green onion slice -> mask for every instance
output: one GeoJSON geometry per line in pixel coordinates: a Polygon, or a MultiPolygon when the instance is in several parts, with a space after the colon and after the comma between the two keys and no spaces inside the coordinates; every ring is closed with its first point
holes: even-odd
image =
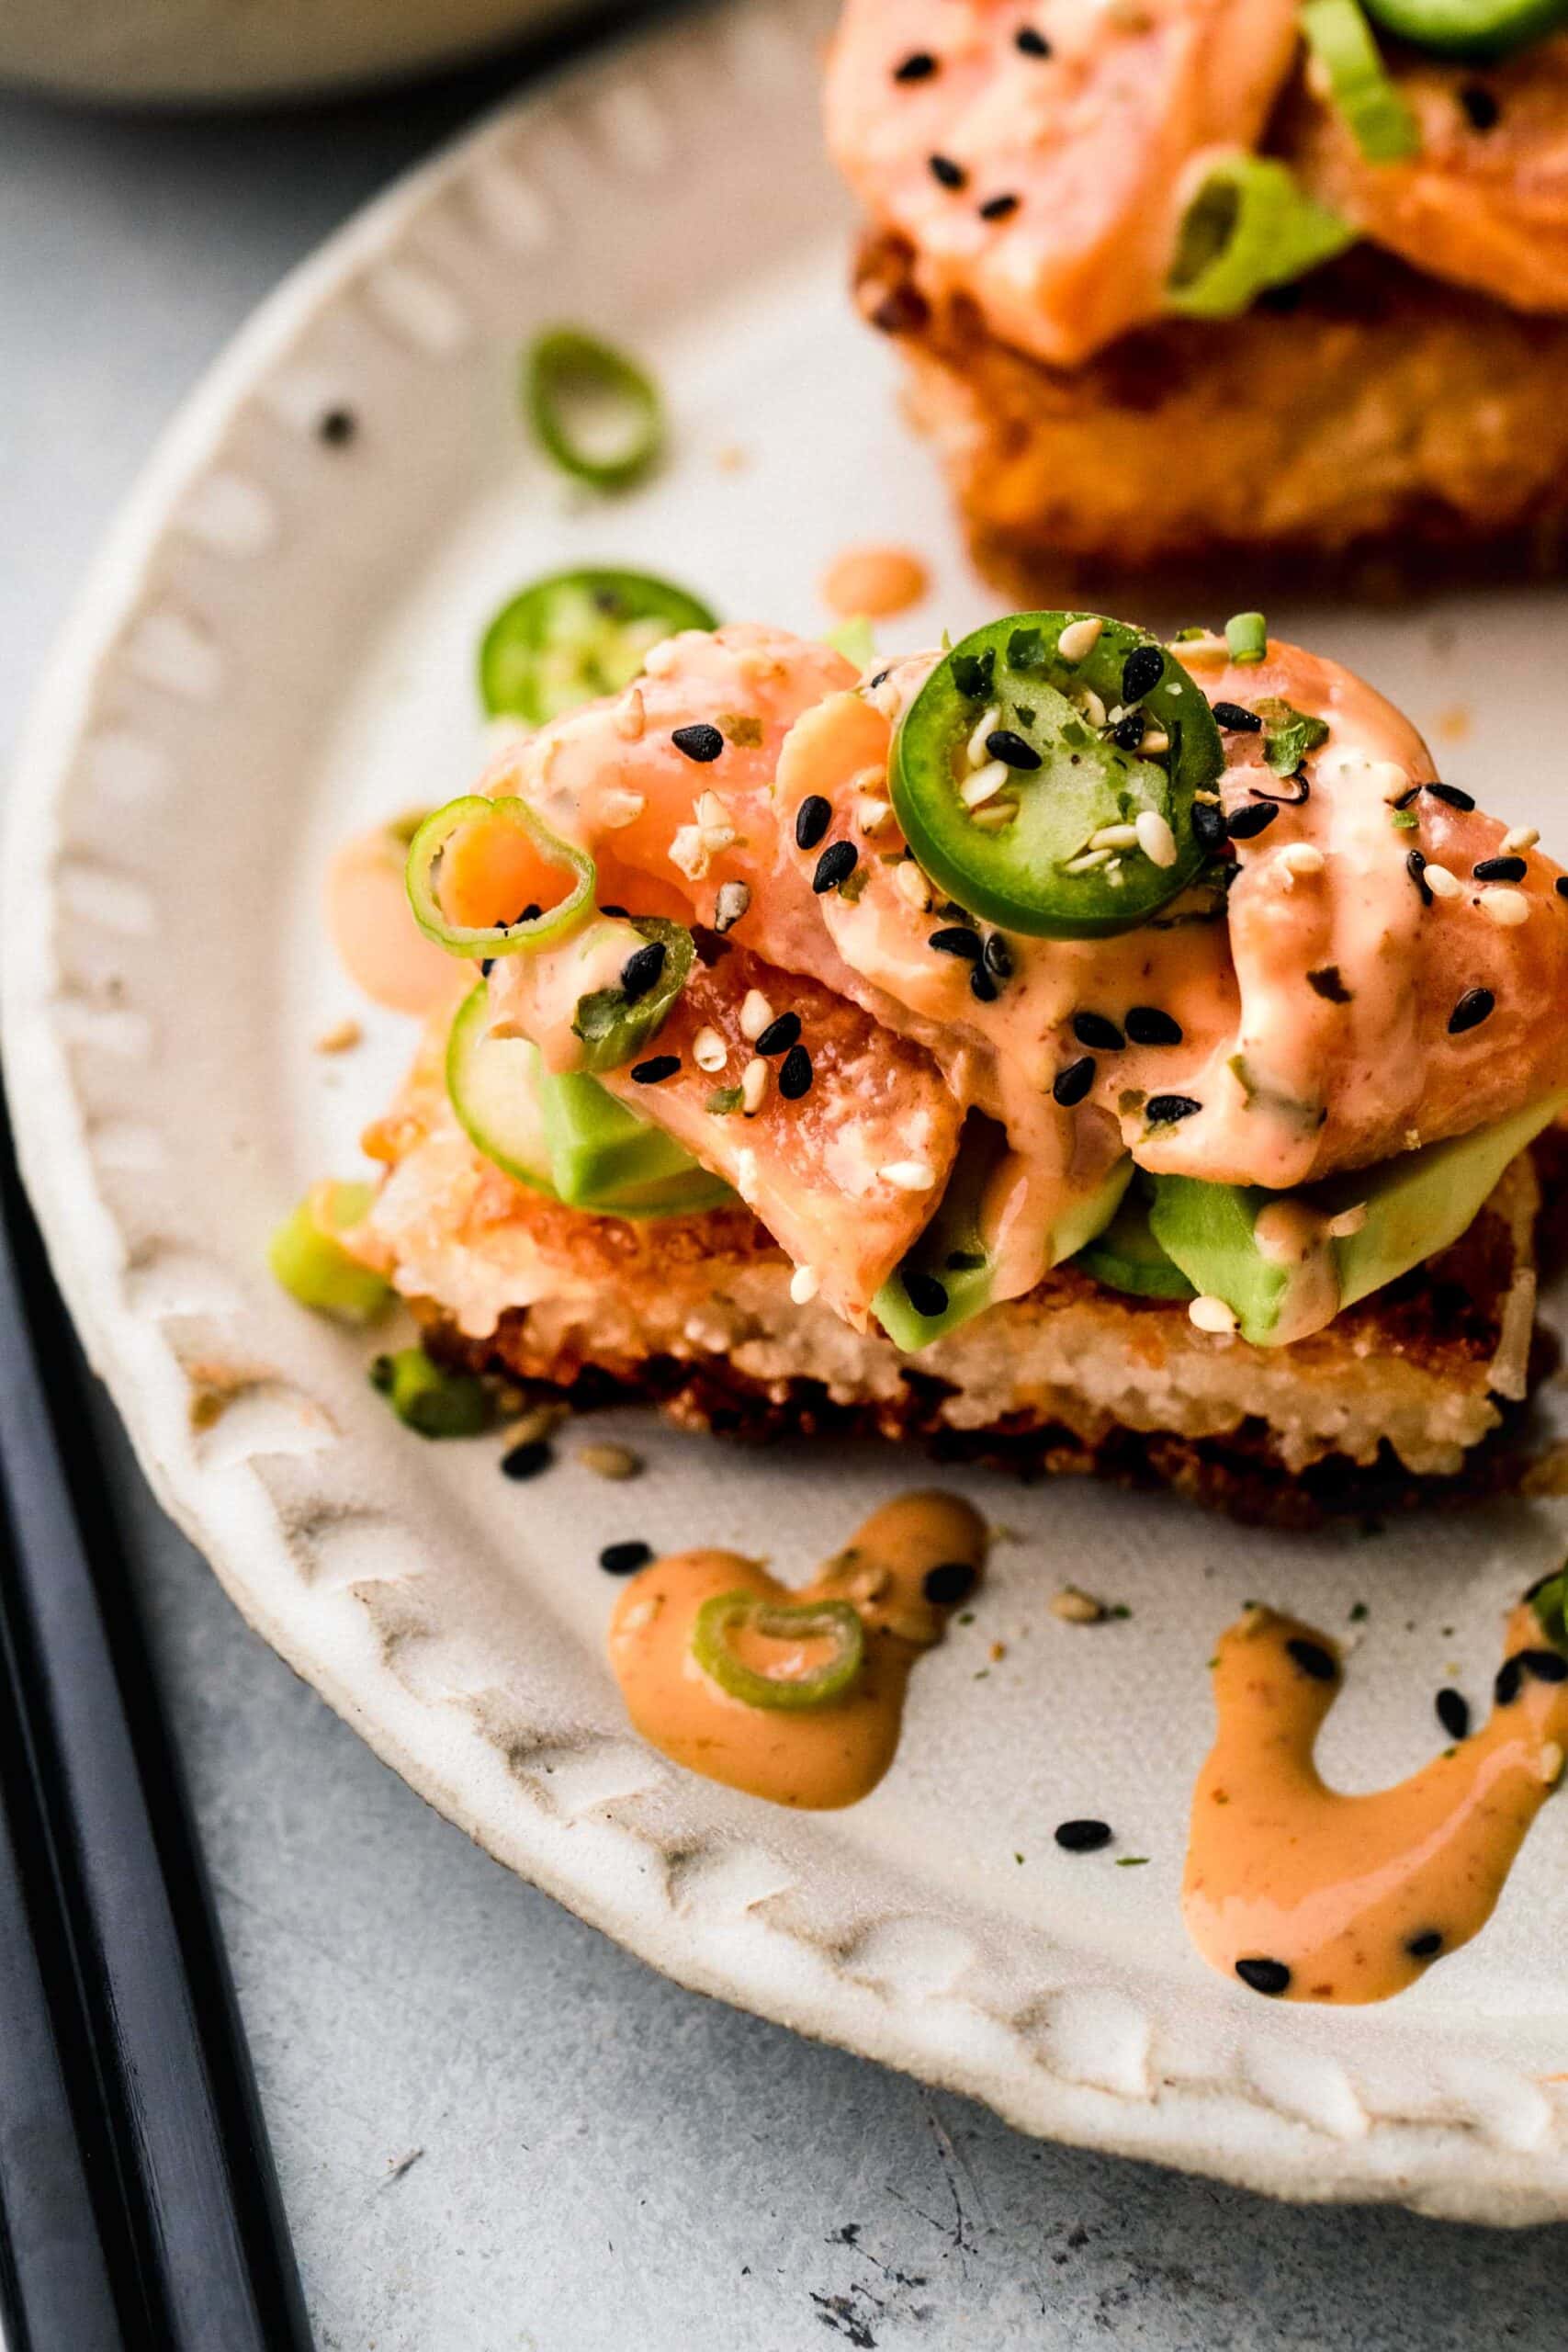
{"type": "Polygon", "coordinates": [[[488,1429],[491,1417],[491,1396],[482,1381],[474,1374],[450,1371],[434,1363],[419,1346],[376,1357],[369,1371],[370,1385],[385,1396],[400,1421],[429,1440],[477,1436],[488,1429]]]}
{"type": "Polygon", "coordinates": [[[535,433],[547,454],[567,474],[602,490],[614,491],[627,487],[652,465],[665,436],[662,406],[655,383],[631,357],[581,329],[561,327],[542,334],[525,358],[525,401],[535,433]]]}
{"type": "Polygon", "coordinates": [[[1421,141],[1416,119],[1387,73],[1359,0],[1307,0],[1300,12],[1301,28],[1314,60],[1325,78],[1331,101],[1349,127],[1365,159],[1376,163],[1406,160],[1420,153],[1421,141]]]}
{"type": "Polygon", "coordinates": [[[1275,774],[1292,777],[1305,756],[1327,741],[1331,729],[1323,718],[1301,712],[1281,696],[1263,696],[1255,705],[1258,715],[1265,721],[1264,753],[1266,763],[1275,774]]]}
{"type": "Polygon", "coordinates": [[[531,584],[509,601],[489,625],[479,655],[479,690],[489,716],[512,715],[538,727],[600,696],[619,693],[640,673],[652,645],[682,629],[711,630],[718,625],[711,609],[683,589],[657,576],[620,569],[587,568],[548,576],[531,584]]]}
{"type": "Polygon", "coordinates": [[[1188,316],[1220,318],[1237,316],[1266,288],[1292,281],[1344,251],[1359,234],[1350,222],[1308,198],[1282,162],[1241,152],[1210,161],[1186,202],[1166,290],[1167,309],[1188,316]]]}
{"type": "Polygon", "coordinates": [[[859,1677],[864,1659],[864,1633],[862,1619],[852,1604],[836,1600],[787,1604],[742,1589],[711,1597],[698,1610],[690,1644],[696,1665],[729,1695],[754,1707],[796,1712],[823,1707],[845,1696],[859,1677]],[[792,1672],[786,1657],[779,1673],[761,1672],[744,1661],[736,1647],[736,1637],[743,1633],[783,1645],[828,1639],[833,1653],[821,1666],[792,1672]]]}
{"type": "Polygon", "coordinates": [[[1366,0],[1367,13],[1386,31],[1436,53],[1486,62],[1506,56],[1568,25],[1568,0],[1366,0]]]}
{"type": "Polygon", "coordinates": [[[1268,632],[1266,617],[1262,613],[1254,611],[1233,616],[1225,624],[1224,636],[1231,661],[1237,665],[1255,665],[1262,662],[1266,657],[1268,632]]]}
{"type": "Polygon", "coordinates": [[[877,657],[873,623],[867,615],[858,614],[840,622],[826,633],[825,641],[831,649],[840,653],[863,673],[873,666],[877,657]]]}
{"type": "MultiPolygon", "coordinates": [[[[630,999],[623,982],[590,992],[577,1001],[571,1029],[584,1047],[581,1069],[592,1073],[623,1067],[657,1033],[683,989],[696,955],[693,934],[687,928],[661,917],[633,917],[616,927],[631,931],[646,944],[663,946],[664,956],[655,982],[630,999]]],[[[637,952],[628,942],[628,958],[637,952]]]]}
{"type": "Polygon", "coordinates": [[[597,877],[595,863],[587,853],[556,834],[526,802],[515,797],[461,796],[434,811],[418,829],[410,846],[406,868],[406,887],[411,907],[421,931],[455,956],[471,959],[489,958],[536,949],[559,941],[580,922],[592,905],[597,877]],[[508,828],[526,848],[518,861],[519,892],[542,888],[541,870],[571,876],[566,895],[525,920],[522,907],[514,919],[486,925],[467,925],[448,920],[439,897],[442,862],[454,837],[468,825],[508,828]]]}
{"type": "Polygon", "coordinates": [[[379,1274],[353,1257],[336,1238],[337,1233],[360,1223],[368,1213],[375,1194],[369,1184],[329,1182],[313,1185],[288,1219],[276,1228],[268,1244],[268,1262],[275,1278],[300,1305],[351,1324],[367,1324],[382,1312],[393,1295],[390,1286],[379,1274]]]}
{"type": "Polygon", "coordinates": [[[1543,1632],[1558,1647],[1568,1647],[1568,1567],[1537,1585],[1529,1597],[1543,1632]]]}

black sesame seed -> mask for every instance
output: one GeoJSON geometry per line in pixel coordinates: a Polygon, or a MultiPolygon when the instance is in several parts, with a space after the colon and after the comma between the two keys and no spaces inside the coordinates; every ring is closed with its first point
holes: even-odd
{"type": "Polygon", "coordinates": [[[481,978],[488,979],[494,967],[495,958],[485,958],[480,960],[479,967],[481,978]]]}
{"type": "Polygon", "coordinates": [[[514,1445],[501,1457],[500,1467],[503,1476],[510,1480],[520,1482],[533,1478],[550,1466],[554,1459],[553,1449],[545,1439],[535,1439],[514,1445]]]}
{"type": "Polygon", "coordinates": [[[1337,965],[1329,965],[1307,971],[1307,983],[1318,996],[1326,1001],[1337,1004],[1344,1004],[1352,1001],[1353,992],[1346,987],[1337,965]]]}
{"type": "Polygon", "coordinates": [[[1015,193],[1004,192],[984,201],[978,207],[979,217],[987,221],[996,221],[1008,218],[1018,209],[1021,200],[1015,193]]]}
{"type": "Polygon", "coordinates": [[[1327,1682],[1337,1679],[1338,1670],[1337,1663],[1330,1652],[1315,1642],[1298,1636],[1288,1640],[1285,1645],[1287,1653],[1301,1670],[1313,1679],[1327,1682]]]}
{"type": "Polygon", "coordinates": [[[1146,716],[1142,710],[1134,710],[1123,717],[1111,730],[1111,740],[1118,748],[1131,752],[1137,750],[1146,730],[1146,716]]]}
{"type": "Polygon", "coordinates": [[[1145,1046],[1177,1046],[1183,1041],[1183,1031],[1175,1019],[1162,1009],[1147,1006],[1136,1006],[1129,1009],[1125,1018],[1126,1036],[1135,1045],[1145,1046]]]}
{"type": "Polygon", "coordinates": [[[1474,1028],[1485,1021],[1494,1011],[1495,1000],[1492,991],[1483,987],[1477,987],[1467,990],[1461,995],[1450,1016],[1448,1029],[1450,1035],[1460,1035],[1474,1028]]]}
{"type": "Polygon", "coordinates": [[[1448,805],[1461,811],[1473,810],[1475,804],[1473,797],[1461,788],[1440,782],[1427,783],[1423,788],[1448,805]]]}
{"type": "Polygon", "coordinates": [[[705,723],[697,723],[678,728],[672,731],[671,740],[677,749],[686,757],[698,763],[709,763],[719,757],[724,748],[724,739],[717,727],[705,723]]]}
{"type": "Polygon", "coordinates": [[[812,888],[817,895],[823,895],[840,887],[853,871],[858,861],[858,851],[853,843],[845,839],[831,843],[822,851],[813,873],[812,888]]]}
{"type": "Polygon", "coordinates": [[[1275,821],[1278,812],[1277,805],[1268,800],[1259,800],[1240,806],[1231,812],[1225,820],[1225,831],[1230,839],[1247,841],[1255,839],[1275,821]]]}
{"type": "Polygon", "coordinates": [[[1044,36],[1032,27],[1023,27],[1014,36],[1015,47],[1022,53],[1035,59],[1048,59],[1052,53],[1051,45],[1044,36]]]}
{"type": "Polygon", "coordinates": [[[797,1043],[790,1046],[780,1067],[777,1080],[778,1091],[783,1098],[789,1101],[798,1100],[809,1091],[813,1078],[813,1067],[809,1055],[804,1046],[797,1043]]]}
{"type": "Polygon", "coordinates": [[[542,910],[538,902],[531,902],[524,907],[510,925],[502,926],[508,929],[520,926],[538,920],[542,910]]]}
{"type": "Polygon", "coordinates": [[[1463,1740],[1469,1734],[1471,1719],[1470,1705],[1462,1693],[1451,1686],[1444,1686],[1437,1691],[1434,1701],[1435,1711],[1441,1729],[1454,1741],[1463,1740]]]}
{"type": "Polygon", "coordinates": [[[926,80],[938,72],[938,61],[931,52],[916,51],[908,55],[893,69],[893,80],[902,84],[911,84],[926,80]]]}
{"type": "Polygon", "coordinates": [[[602,915],[618,919],[627,919],[628,910],[622,905],[605,903],[598,909],[602,915]]]}
{"type": "Polygon", "coordinates": [[[1473,877],[1483,882],[1510,883],[1523,880],[1527,873],[1526,860],[1517,855],[1498,855],[1480,861],[1472,868],[1473,877]]]}
{"type": "Polygon", "coordinates": [[[1240,1958],[1235,1964],[1235,1974],[1252,1990],[1267,1996],[1280,1996],[1290,1987],[1292,1973],[1286,1964],[1270,1958],[1240,1958]]]}
{"type": "Polygon", "coordinates": [[[1508,1657],[1499,1669],[1494,1682],[1494,1699],[1499,1706],[1512,1704],[1517,1698],[1522,1686],[1524,1671],[1517,1657],[1508,1657]]]}
{"type": "Polygon", "coordinates": [[[1204,854],[1213,854],[1221,849],[1226,840],[1226,827],[1224,810],[1217,803],[1195,800],[1192,806],[1190,819],[1194,839],[1204,854]]]}
{"type": "Polygon", "coordinates": [[[1092,1050],[1121,1051],[1125,1042],[1122,1030],[1109,1019],[1094,1012],[1079,1010],[1073,1014],[1071,1022],[1072,1032],[1077,1042],[1092,1050]]]}
{"type": "Polygon", "coordinates": [[[1025,772],[1038,771],[1042,764],[1041,755],[1021,737],[1012,730],[1005,729],[996,729],[986,738],[986,749],[990,757],[999,761],[1010,768],[1025,772]]]}
{"type": "Polygon", "coordinates": [[[1395,810],[1402,811],[1408,809],[1418,796],[1423,786],[1416,785],[1411,786],[1395,797],[1391,805],[1395,810]]]}
{"type": "Polygon", "coordinates": [[[802,1024],[798,1015],[791,1011],[779,1015],[767,1024],[756,1039],[754,1050],[760,1056],[766,1058],[787,1051],[800,1036],[802,1024]]]}
{"type": "Polygon", "coordinates": [[[1084,1853],[1100,1850],[1111,1842],[1113,1833],[1108,1824],[1096,1818],[1068,1819],[1057,1825],[1054,1834],[1056,1844],[1068,1852],[1084,1853]]]}
{"type": "Polygon", "coordinates": [[[1150,1095],[1145,1107],[1146,1123],[1151,1125],[1173,1124],[1199,1113],[1202,1106],[1197,1099],[1179,1093],[1150,1095]]]}
{"type": "Polygon", "coordinates": [[[1501,110],[1498,99],[1489,88],[1480,83],[1470,83],[1461,86],[1458,93],[1459,102],[1472,129],[1484,132],[1495,128],[1501,110]]]}
{"type": "Polygon", "coordinates": [[[1419,1960],[1427,1960],[1436,1957],[1442,1950],[1443,1939],[1441,1931],[1432,1929],[1417,1933],[1407,1939],[1404,1946],[1405,1952],[1409,1957],[1419,1960]]]}
{"type": "Polygon", "coordinates": [[[937,1564],[926,1572],[922,1579],[922,1592],[926,1600],[938,1606],[956,1605],[968,1599],[976,1588],[978,1573],[970,1562],[955,1560],[937,1564]]]}
{"type": "Polygon", "coordinates": [[[1012,976],[1014,966],[1012,955],[1006,937],[998,932],[993,932],[986,936],[983,953],[983,961],[988,971],[999,981],[1005,981],[1012,976]]]}
{"type": "Polygon", "coordinates": [[[634,1002],[648,993],[660,978],[665,965],[667,950],[663,942],[656,941],[644,944],[632,954],[622,967],[621,988],[628,1002],[634,1002]]]}
{"type": "Polygon", "coordinates": [[[1424,905],[1430,906],[1433,902],[1433,893],[1425,877],[1426,857],[1419,849],[1412,849],[1406,856],[1406,869],[1415,883],[1424,905]]]}
{"type": "Polygon", "coordinates": [[[998,984],[982,964],[977,963],[970,969],[969,981],[970,992],[976,1001],[985,1003],[995,1002],[998,994],[998,984]]]}
{"type": "Polygon", "coordinates": [[[320,418],[317,428],[318,437],[329,447],[344,447],[354,438],[357,430],[357,419],[352,411],[342,407],[335,407],[326,411],[320,418]]]}
{"type": "Polygon", "coordinates": [[[671,1053],[653,1057],[633,1065],[630,1073],[633,1081],[641,1085],[660,1084],[675,1074],[680,1069],[679,1057],[671,1053]]]}
{"type": "Polygon", "coordinates": [[[931,1274],[917,1271],[908,1271],[902,1276],[903,1286],[909,1303],[917,1314],[928,1319],[939,1317],[945,1312],[949,1302],[948,1293],[944,1285],[931,1274]]]}
{"type": "Polygon", "coordinates": [[[1559,875],[1554,881],[1554,889],[1559,896],[1568,899],[1568,875],[1559,875]]]}
{"type": "Polygon", "coordinates": [[[604,1572],[616,1577],[631,1575],[648,1565],[654,1556],[651,1546],[643,1540],[628,1539],[607,1544],[599,1554],[599,1566],[604,1572]]]}
{"type": "Polygon", "coordinates": [[[1162,648],[1153,645],[1140,645],[1126,655],[1122,670],[1121,687],[1122,700],[1126,703],[1139,702],[1156,686],[1164,673],[1165,655],[1162,648]]]}
{"type": "Polygon", "coordinates": [[[1526,1675],[1543,1683],[1555,1684],[1568,1679],[1568,1657],[1554,1649],[1532,1647],[1515,1653],[1515,1660],[1526,1675]]]}
{"type": "Polygon", "coordinates": [[[983,955],[983,944],[977,933],[961,926],[950,926],[928,935],[927,944],[934,951],[976,962],[983,955]]]}
{"type": "Polygon", "coordinates": [[[1213,715],[1217,725],[1223,729],[1233,732],[1253,732],[1261,731],[1263,722],[1258,713],[1229,701],[1217,701],[1212,707],[1213,715]]]}
{"type": "Polygon", "coordinates": [[[1054,1099],[1060,1107],[1073,1108],[1086,1098],[1094,1081],[1097,1067],[1093,1055],[1084,1055],[1067,1065],[1056,1074],[1052,1090],[1054,1099]]]}
{"type": "Polygon", "coordinates": [[[967,185],[967,174],[964,168],[952,159],[941,154],[933,154],[929,159],[929,168],[933,177],[945,188],[954,191],[963,189],[967,185]]]}
{"type": "Polygon", "coordinates": [[[830,802],[821,795],[809,795],[802,801],[796,815],[795,835],[797,848],[807,852],[817,847],[822,840],[831,820],[832,810],[830,802]]]}

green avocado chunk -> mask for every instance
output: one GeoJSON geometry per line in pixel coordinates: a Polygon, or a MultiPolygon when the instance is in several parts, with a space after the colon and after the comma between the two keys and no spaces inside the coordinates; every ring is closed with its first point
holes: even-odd
{"type": "MultiPolygon", "coordinates": [[[[982,1228],[981,1213],[987,1184],[1008,1148],[1004,1131],[993,1122],[976,1114],[967,1124],[957,1160],[939,1209],[904,1261],[873,1298],[873,1311],[889,1338],[905,1352],[914,1353],[962,1327],[991,1304],[996,1264],[995,1250],[982,1228]]],[[[1115,1214],[1133,1171],[1130,1159],[1122,1159],[1092,1195],[1074,1203],[1053,1227],[1049,1261],[1054,1265],[1077,1253],[1115,1214]]]]}
{"type": "Polygon", "coordinates": [[[1113,1216],[1079,1253],[1077,1261],[1084,1272],[1107,1287],[1139,1296],[1188,1300],[1195,1295],[1192,1284],[1155,1238],[1150,1227],[1151,1181],[1142,1170],[1136,1171],[1113,1216]]]}
{"type": "MultiPolygon", "coordinates": [[[[1321,1272],[1269,1261],[1258,1249],[1255,1228],[1259,1215],[1269,1204],[1291,1198],[1330,1219],[1364,1206],[1366,1216],[1355,1231],[1327,1241],[1340,1308],[1351,1305],[1452,1245],[1472,1223],[1511,1160],[1543,1129],[1568,1099],[1562,1092],[1467,1135],[1429,1145],[1363,1170],[1347,1171],[1293,1194],[1156,1174],[1149,1222],[1153,1238],[1200,1294],[1219,1297],[1235,1311],[1242,1336],[1258,1346],[1278,1345],[1302,1333],[1303,1284],[1321,1281],[1321,1272]]],[[[1305,1328],[1316,1329],[1331,1317],[1314,1316],[1305,1328]]]]}

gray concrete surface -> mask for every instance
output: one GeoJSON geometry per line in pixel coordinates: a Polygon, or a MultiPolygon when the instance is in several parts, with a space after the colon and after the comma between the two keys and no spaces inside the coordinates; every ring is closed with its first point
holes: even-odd
{"type": "MultiPolygon", "coordinates": [[[[412,1797],[243,1625],[199,1560],[158,1515],[106,1415],[107,1467],[123,1503],[213,1871],[321,2352],[813,2352],[1128,2345],[1160,2351],[1441,2352],[1562,2344],[1565,2240],[1558,2232],[1503,2237],[1380,2211],[1295,2211],[1191,2180],[1025,2142],[982,2111],[675,1989],[505,1873],[412,1797]]],[[[303,114],[160,125],[0,103],[0,767],[27,691],[91,549],[156,430],[197,371],[286,266],[390,175],[510,84],[527,59],[423,90],[303,114]]]]}

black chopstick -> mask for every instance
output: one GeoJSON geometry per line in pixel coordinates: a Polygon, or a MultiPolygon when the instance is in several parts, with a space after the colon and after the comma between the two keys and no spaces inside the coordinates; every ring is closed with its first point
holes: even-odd
{"type": "Polygon", "coordinates": [[[0,1701],[6,1716],[0,1745],[0,2209],[6,2245],[0,2278],[9,2351],[309,2352],[309,2332],[222,1946],[93,1441],[85,1373],[17,1175],[9,1125],[0,1101],[0,1701]]]}

